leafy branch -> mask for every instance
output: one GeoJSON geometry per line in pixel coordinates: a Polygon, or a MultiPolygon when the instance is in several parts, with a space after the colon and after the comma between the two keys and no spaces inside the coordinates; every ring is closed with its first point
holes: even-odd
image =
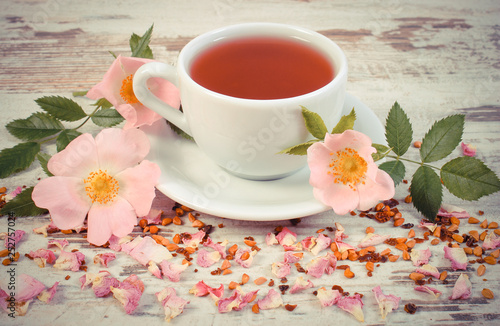
{"type": "MultiPolygon", "coordinates": [[[[411,180],[410,190],[413,206],[428,219],[434,221],[442,203],[443,191],[443,186],[452,194],[461,199],[472,201],[499,191],[500,183],[498,176],[479,159],[467,156],[455,158],[439,167],[429,164],[448,157],[459,144],[462,139],[465,120],[465,115],[453,115],[435,122],[424,136],[419,152],[420,156],[420,161],[411,160],[404,157],[413,141],[413,132],[411,123],[407,115],[396,101],[387,116],[385,130],[385,135],[388,146],[377,144],[371,144],[378,151],[372,155],[375,162],[383,158],[391,159],[379,165],[380,169],[388,173],[397,186],[405,178],[406,170],[405,162],[419,165],[411,180]]],[[[316,138],[305,143],[294,146],[284,150],[280,153],[296,155],[306,155],[308,147],[316,142],[324,140],[326,129],[324,122],[317,114],[302,107],[302,111],[307,129],[316,138]]],[[[353,109],[348,116],[343,116],[337,126],[333,129],[331,133],[339,133],[352,128],[356,117],[353,109]]]]}
{"type": "MultiPolygon", "coordinates": [[[[46,168],[51,155],[41,151],[42,144],[55,142],[57,152],[62,151],[74,139],[81,135],[80,128],[90,121],[96,125],[103,128],[113,127],[125,120],[107,99],[101,98],[94,103],[92,112],[87,114],[80,105],[70,98],[58,96],[45,96],[34,100],[41,110],[24,119],[16,119],[6,124],[7,131],[22,142],[10,148],[6,148],[0,151],[0,178],[5,178],[29,168],[35,160],[39,161],[45,173],[50,176],[51,172],[46,168]],[[77,122],[82,121],[75,127],[69,128],[62,122],[77,122]]],[[[27,188],[12,200],[7,203],[0,211],[2,215],[13,213],[17,216],[39,215],[43,211],[35,206],[31,199],[32,188],[27,188]]],[[[153,59],[153,54],[149,45],[153,29],[153,25],[141,36],[132,33],[129,41],[132,57],[153,59]]],[[[86,96],[86,91],[73,92],[73,96],[86,96]]]]}

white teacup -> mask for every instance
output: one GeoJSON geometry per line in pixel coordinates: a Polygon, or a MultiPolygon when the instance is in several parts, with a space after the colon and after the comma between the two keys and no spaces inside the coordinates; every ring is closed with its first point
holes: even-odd
{"type": "Polygon", "coordinates": [[[176,68],[166,64],[154,62],[143,65],[135,74],[133,83],[135,95],[144,105],[153,110],[194,138],[200,149],[220,166],[236,176],[257,180],[269,180],[281,178],[291,174],[303,167],[306,163],[306,157],[277,153],[284,149],[307,141],[313,138],[307,130],[301,112],[301,106],[318,113],[326,123],[330,131],[338,121],[343,107],[347,77],[347,60],[341,49],[332,41],[319,33],[295,26],[270,23],[246,23],[222,28],[200,35],[188,43],[180,52],[176,68]],[[275,99],[249,99],[220,94],[204,87],[194,81],[190,74],[191,65],[196,58],[206,50],[223,42],[251,37],[267,37],[293,40],[302,43],[320,53],[327,59],[334,71],[334,78],[325,85],[306,94],[291,97],[275,99]],[[160,77],[170,81],[179,88],[183,112],[171,107],[154,96],[146,87],[147,79],[160,77]]]}

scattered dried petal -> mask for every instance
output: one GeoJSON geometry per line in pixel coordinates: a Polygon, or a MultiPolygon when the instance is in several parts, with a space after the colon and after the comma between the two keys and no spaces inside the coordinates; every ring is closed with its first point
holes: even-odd
{"type": "Polygon", "coordinates": [[[454,270],[464,270],[467,268],[468,260],[467,262],[467,257],[463,249],[461,248],[451,248],[447,246],[444,246],[444,253],[445,251],[444,257],[450,260],[451,261],[451,265],[454,270]]]}
{"type": "Polygon", "coordinates": [[[379,305],[380,311],[383,320],[387,315],[387,314],[398,308],[401,298],[391,294],[387,295],[383,294],[381,289],[380,286],[378,286],[372,289],[372,290],[379,305]]]}
{"type": "Polygon", "coordinates": [[[298,276],[300,277],[296,278],[294,285],[290,288],[289,293],[292,294],[302,291],[306,289],[314,287],[314,284],[309,280],[305,280],[302,276],[298,276]]]}
{"type": "Polygon", "coordinates": [[[321,288],[317,290],[317,297],[323,307],[326,307],[334,305],[339,301],[342,296],[342,295],[338,290],[328,289],[324,288],[326,287],[321,287],[321,288]]]}
{"type": "Polygon", "coordinates": [[[412,261],[414,266],[420,266],[428,263],[431,256],[431,252],[429,248],[422,250],[413,249],[410,254],[410,257],[412,261]]]}
{"type": "Polygon", "coordinates": [[[442,293],[442,292],[434,288],[425,285],[423,286],[419,286],[414,288],[414,290],[421,292],[427,293],[433,295],[433,296],[436,300],[442,293]]]}
{"type": "Polygon", "coordinates": [[[268,293],[264,298],[257,301],[257,303],[259,307],[259,309],[264,310],[272,309],[277,308],[283,305],[283,301],[281,297],[281,294],[273,289],[270,289],[268,293]]]}
{"type": "Polygon", "coordinates": [[[108,267],[108,263],[115,259],[116,259],[116,255],[113,253],[101,253],[103,254],[98,254],[94,257],[93,262],[94,260],[94,264],[100,264],[103,266],[108,267]]]}
{"type": "Polygon", "coordinates": [[[343,310],[352,314],[358,321],[363,322],[364,322],[364,315],[362,310],[363,304],[361,296],[358,294],[353,295],[355,296],[351,296],[341,297],[337,303],[337,306],[343,310]]]}
{"type": "Polygon", "coordinates": [[[471,291],[472,285],[467,274],[461,273],[458,279],[457,279],[453,289],[452,294],[449,298],[450,300],[463,299],[468,299],[471,295],[471,291]]]}
{"type": "Polygon", "coordinates": [[[174,288],[167,287],[159,292],[155,293],[159,302],[163,305],[165,314],[165,320],[168,322],[182,313],[184,308],[190,302],[177,296],[174,288]]]}

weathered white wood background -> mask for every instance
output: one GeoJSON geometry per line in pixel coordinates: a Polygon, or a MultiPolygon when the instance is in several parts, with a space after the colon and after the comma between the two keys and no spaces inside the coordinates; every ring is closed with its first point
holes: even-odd
{"type": "MultiPolygon", "coordinates": [[[[193,37],[215,28],[234,23],[264,21],[301,25],[327,35],[343,48],[349,60],[348,92],[360,98],[383,120],[394,101],[398,101],[410,116],[416,140],[423,136],[433,121],[455,113],[466,113],[464,141],[477,145],[478,154],[496,173],[500,175],[500,3],[496,1],[435,0],[415,1],[330,1],[326,0],[296,1],[291,0],[253,1],[232,0],[180,1],[89,0],[85,1],[55,0],[0,1],[0,109],[2,125],[16,118],[25,118],[38,109],[33,100],[44,95],[71,96],[72,91],[88,89],[99,81],[113,60],[108,50],[129,56],[128,38],[132,32],[142,34],[153,22],[155,26],[151,45],[157,60],[174,64],[179,50],[193,37]]],[[[354,318],[336,308],[322,308],[312,291],[283,297],[285,302],[298,305],[294,312],[288,312],[284,308],[253,314],[248,306],[244,311],[218,314],[210,299],[194,297],[187,292],[201,278],[213,286],[239,280],[244,271],[254,279],[260,276],[271,278],[270,264],[282,260],[282,252],[265,246],[264,236],[278,225],[290,226],[297,233],[299,240],[337,222],[343,223],[353,245],[362,239],[366,226],[374,226],[377,233],[403,237],[409,231],[357,217],[339,216],[327,212],[306,218],[297,226],[291,226],[289,221],[256,223],[226,220],[210,216],[201,216],[204,222],[215,226],[223,222],[225,227],[215,229],[211,236],[216,241],[226,240],[243,246],[243,237],[253,235],[262,249],[250,271],[233,266],[233,274],[224,277],[210,275],[211,268],[193,274],[192,268],[184,274],[180,283],[158,280],[130,257],[121,254],[110,265],[109,271],[120,280],[134,272],[145,282],[146,289],[139,306],[132,315],[125,315],[120,304],[112,298],[96,299],[90,289],[80,291],[78,279],[84,272],[64,272],[49,268],[41,269],[23,256],[17,267],[17,273],[29,273],[49,286],[60,280],[59,290],[51,304],[33,303],[26,316],[13,319],[0,312],[0,325],[40,325],[131,324],[158,325],[164,323],[162,309],[153,293],[165,286],[174,286],[180,296],[191,301],[182,315],[171,323],[188,325],[337,324],[356,324],[354,318]]],[[[349,280],[339,271],[314,281],[315,289],[339,283],[346,291],[363,293],[366,324],[383,324],[370,289],[379,284],[383,290],[402,297],[400,308],[388,316],[386,324],[444,325],[499,324],[500,266],[489,266],[483,278],[474,274],[478,264],[469,265],[467,272],[473,284],[472,298],[464,301],[448,301],[454,281],[459,276],[442,257],[442,244],[433,247],[427,242],[419,247],[424,250],[428,244],[434,254],[430,263],[449,272],[450,284],[433,283],[444,292],[440,299],[430,302],[425,295],[413,291],[413,282],[406,276],[415,269],[410,262],[385,263],[375,270],[372,278],[367,277],[364,265],[358,262],[349,263],[357,276],[349,280]],[[419,306],[416,315],[409,315],[402,308],[409,301],[419,306]],[[485,300],[480,293],[486,286],[496,294],[495,300],[485,300]]],[[[464,207],[474,216],[481,209],[489,221],[500,221],[500,202],[498,193],[473,203],[463,202],[446,194],[445,201],[464,207]]],[[[18,220],[16,227],[29,232],[19,247],[20,255],[47,245],[47,239],[30,233],[31,229],[46,223],[47,218],[34,217],[18,220]]],[[[12,189],[19,185],[33,186],[44,173],[37,165],[26,171],[0,181],[0,185],[12,189]]],[[[92,257],[103,249],[90,248],[80,235],[69,236],[71,246],[85,252],[90,272],[101,269],[91,263],[92,257]]],[[[418,224],[421,217],[411,206],[401,204],[400,208],[407,222],[418,224]]],[[[175,233],[196,231],[187,224],[183,226],[162,227],[162,235],[171,238],[175,233]]],[[[12,147],[18,141],[2,127],[0,131],[0,148],[12,147]]],[[[155,204],[168,212],[173,203],[160,194],[155,204]]],[[[407,194],[406,185],[397,187],[396,199],[402,200],[407,194]]],[[[7,228],[6,220],[0,217],[0,232],[7,228]]],[[[268,286],[261,286],[260,297],[267,293],[268,286]]],[[[91,102],[78,99],[88,109],[91,102]]],[[[0,271],[0,284],[7,276],[0,271]]],[[[250,283],[243,290],[258,288],[250,283]]],[[[296,272],[290,276],[289,284],[295,279],[296,272]]],[[[418,236],[424,232],[415,227],[418,236]]],[[[463,233],[471,228],[461,227],[463,233]]]]}

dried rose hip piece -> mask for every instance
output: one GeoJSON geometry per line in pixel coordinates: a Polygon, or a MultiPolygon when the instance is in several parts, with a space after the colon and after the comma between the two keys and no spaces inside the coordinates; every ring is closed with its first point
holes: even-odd
{"type": "Polygon", "coordinates": [[[411,314],[415,314],[416,310],[417,312],[417,307],[416,305],[412,303],[409,303],[405,305],[404,309],[407,313],[411,314]]]}

